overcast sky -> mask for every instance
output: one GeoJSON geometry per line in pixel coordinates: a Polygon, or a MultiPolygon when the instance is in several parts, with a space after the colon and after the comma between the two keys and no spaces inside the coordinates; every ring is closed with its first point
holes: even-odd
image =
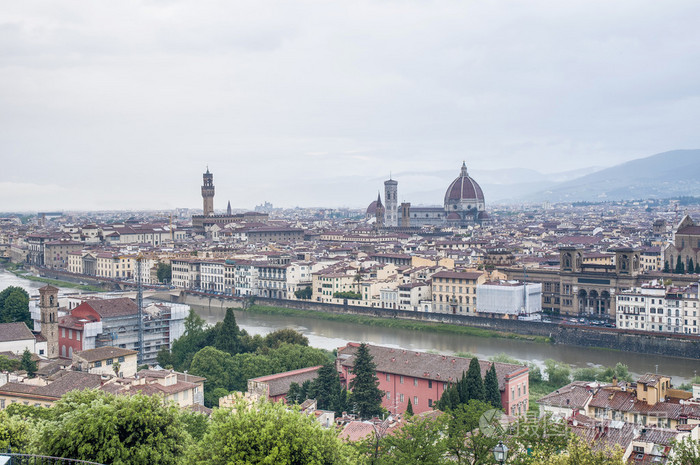
{"type": "Polygon", "coordinates": [[[409,187],[400,174],[453,170],[456,177],[463,159],[472,169],[528,168],[547,173],[614,164],[672,149],[700,147],[700,2],[647,0],[455,1],[205,1],[23,1],[3,1],[0,16],[0,210],[107,209],[201,207],[201,175],[207,164],[214,173],[217,192],[215,207],[251,207],[267,199],[277,206],[363,205],[377,195],[373,185],[392,172],[406,192],[431,190],[415,174],[409,187]]]}

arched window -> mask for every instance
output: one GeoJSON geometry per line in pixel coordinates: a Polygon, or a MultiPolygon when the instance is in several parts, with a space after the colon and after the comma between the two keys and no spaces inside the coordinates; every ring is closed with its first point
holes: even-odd
{"type": "Polygon", "coordinates": [[[63,357],[66,357],[66,347],[64,344],[61,349],[61,353],[63,357]]]}
{"type": "Polygon", "coordinates": [[[68,352],[68,357],[71,358],[72,358],[73,351],[72,347],[69,347],[68,352]]]}

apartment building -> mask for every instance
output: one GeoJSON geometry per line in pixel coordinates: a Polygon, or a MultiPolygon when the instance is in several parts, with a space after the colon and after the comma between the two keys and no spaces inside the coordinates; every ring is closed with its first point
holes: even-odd
{"type": "Polygon", "coordinates": [[[432,275],[432,291],[433,311],[440,313],[465,314],[476,314],[477,310],[477,286],[485,282],[487,274],[479,271],[441,271],[432,275]]]}

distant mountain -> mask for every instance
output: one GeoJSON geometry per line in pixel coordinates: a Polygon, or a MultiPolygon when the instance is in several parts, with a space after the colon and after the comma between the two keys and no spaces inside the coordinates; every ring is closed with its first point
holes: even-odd
{"type": "Polygon", "coordinates": [[[700,150],[675,150],[624,163],[571,180],[542,188],[539,192],[524,196],[520,201],[549,201],[553,202],[582,201],[627,200],[646,198],[665,198],[686,195],[700,196],[700,150]]]}

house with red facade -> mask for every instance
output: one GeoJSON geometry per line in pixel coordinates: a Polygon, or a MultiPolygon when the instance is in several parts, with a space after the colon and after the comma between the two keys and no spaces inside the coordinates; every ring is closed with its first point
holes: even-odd
{"type": "MultiPolygon", "coordinates": [[[[403,413],[406,409],[409,399],[416,414],[431,410],[449,385],[457,382],[468,370],[470,362],[469,358],[458,357],[377,346],[367,345],[377,369],[377,376],[379,380],[379,389],[385,393],[382,405],[392,413],[403,413]]],[[[498,380],[502,406],[506,413],[512,415],[525,414],[529,406],[528,367],[498,362],[479,361],[483,378],[494,363],[498,380]]],[[[353,377],[352,370],[359,344],[351,343],[339,349],[336,364],[343,383],[347,388],[353,377]]]]}

